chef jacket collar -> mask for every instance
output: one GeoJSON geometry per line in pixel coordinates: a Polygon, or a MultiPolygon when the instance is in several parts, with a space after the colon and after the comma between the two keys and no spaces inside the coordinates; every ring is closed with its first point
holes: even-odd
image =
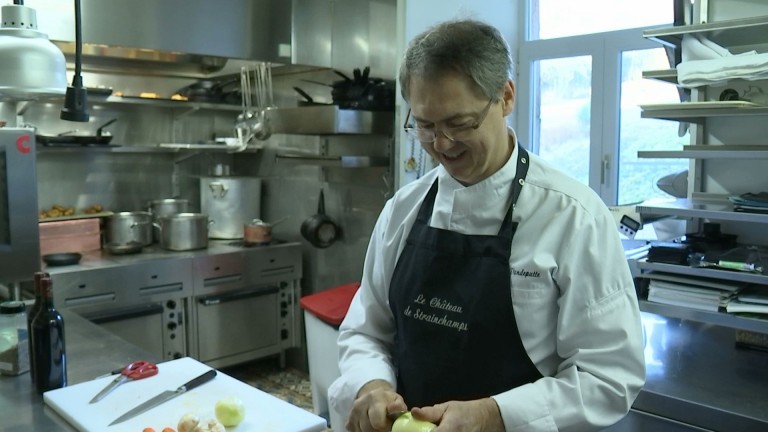
{"type": "Polygon", "coordinates": [[[503,167],[498,171],[486,179],[476,184],[469,186],[464,186],[456,180],[440,165],[438,175],[439,191],[435,204],[435,212],[433,212],[433,220],[439,226],[444,224],[434,220],[434,216],[445,221],[449,220],[448,226],[453,229],[457,224],[462,225],[472,219],[488,217],[497,213],[499,204],[508,202],[510,188],[516,174],[517,167],[518,141],[513,128],[508,128],[508,132],[515,144],[512,154],[503,167]]]}

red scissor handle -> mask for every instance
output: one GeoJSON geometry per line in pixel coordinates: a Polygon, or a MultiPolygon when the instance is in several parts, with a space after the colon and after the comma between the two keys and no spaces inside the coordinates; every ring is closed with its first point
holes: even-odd
{"type": "Polygon", "coordinates": [[[145,361],[137,361],[132,363],[127,366],[122,370],[121,374],[131,379],[136,380],[153,376],[158,373],[158,367],[153,363],[145,361]]]}

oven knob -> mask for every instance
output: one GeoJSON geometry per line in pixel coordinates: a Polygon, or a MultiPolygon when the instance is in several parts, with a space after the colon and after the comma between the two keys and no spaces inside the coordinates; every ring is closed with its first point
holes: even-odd
{"type": "Polygon", "coordinates": [[[283,340],[288,339],[288,330],[286,329],[282,329],[281,332],[281,336],[283,340]]]}
{"type": "Polygon", "coordinates": [[[281,313],[281,317],[283,317],[283,318],[287,316],[288,315],[288,311],[284,310],[282,310],[281,313]]]}
{"type": "Polygon", "coordinates": [[[173,300],[169,300],[166,304],[167,308],[171,309],[175,309],[176,307],[176,302],[173,300]]]}
{"type": "Polygon", "coordinates": [[[182,354],[178,352],[177,352],[173,354],[173,358],[175,359],[179,359],[182,358],[182,354]]]}
{"type": "Polygon", "coordinates": [[[177,328],[177,324],[174,322],[169,322],[167,326],[169,330],[173,331],[174,330],[177,328]]]}

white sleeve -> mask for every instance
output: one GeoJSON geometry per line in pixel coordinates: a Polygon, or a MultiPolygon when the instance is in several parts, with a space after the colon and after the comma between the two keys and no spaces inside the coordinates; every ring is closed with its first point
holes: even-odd
{"type": "Polygon", "coordinates": [[[606,210],[585,223],[577,223],[578,229],[571,230],[572,235],[562,241],[555,278],[559,289],[556,349],[558,357],[562,359],[554,376],[546,377],[495,396],[507,431],[557,431],[601,429],[619,421],[628,411],[644,383],[645,377],[642,328],[639,309],[630,272],[610,214],[606,210]]]}
{"type": "Polygon", "coordinates": [[[388,301],[389,281],[398,253],[393,251],[398,245],[386,245],[389,249],[385,250],[385,235],[392,209],[392,204],[390,200],[383,210],[374,228],[366,255],[360,287],[353,299],[347,314],[340,327],[338,340],[340,377],[331,384],[328,393],[330,406],[343,419],[347,418],[357,393],[362,386],[371,380],[380,379],[388,381],[394,388],[396,384],[395,372],[390,354],[394,343],[394,323],[388,301]]]}

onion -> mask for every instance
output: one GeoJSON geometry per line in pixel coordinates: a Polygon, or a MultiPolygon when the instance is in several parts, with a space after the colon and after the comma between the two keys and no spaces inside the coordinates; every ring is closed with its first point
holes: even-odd
{"type": "Polygon", "coordinates": [[[192,432],[198,425],[200,420],[197,416],[191,413],[186,413],[188,414],[183,415],[179,421],[177,428],[179,432],[192,432]]]}
{"type": "Polygon", "coordinates": [[[215,406],[215,416],[224,426],[229,427],[236,426],[245,418],[245,406],[242,400],[233,396],[231,397],[227,397],[218,401],[215,406]]]}
{"type": "Polygon", "coordinates": [[[391,430],[393,432],[430,432],[438,426],[430,422],[413,418],[411,412],[408,412],[398,417],[394,423],[391,430]]]}

